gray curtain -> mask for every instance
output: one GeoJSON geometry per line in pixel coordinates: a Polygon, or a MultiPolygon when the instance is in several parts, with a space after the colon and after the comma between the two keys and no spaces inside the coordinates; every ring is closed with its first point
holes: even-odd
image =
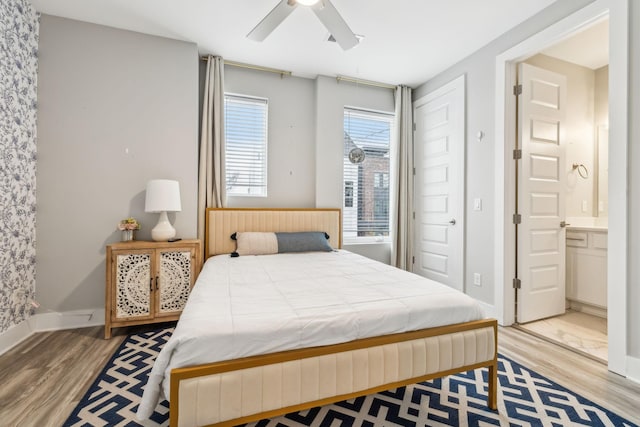
{"type": "Polygon", "coordinates": [[[391,261],[394,266],[408,271],[412,271],[413,245],[413,171],[414,166],[413,157],[413,141],[412,88],[404,86],[397,86],[395,94],[395,113],[396,117],[394,157],[395,161],[394,167],[393,192],[395,196],[392,207],[392,246],[391,261]]]}
{"type": "Polygon", "coordinates": [[[199,156],[198,210],[198,238],[204,242],[205,222],[205,208],[210,207],[222,207],[226,206],[225,171],[224,159],[225,155],[224,122],[224,61],[221,57],[208,55],[203,100],[201,137],[199,156]]]}

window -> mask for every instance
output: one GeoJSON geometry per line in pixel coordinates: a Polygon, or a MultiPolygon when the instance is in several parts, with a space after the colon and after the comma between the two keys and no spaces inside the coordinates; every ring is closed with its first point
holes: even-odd
{"type": "Polygon", "coordinates": [[[226,141],[225,152],[226,184],[227,194],[231,196],[267,196],[267,119],[268,103],[267,99],[237,95],[225,94],[225,135],[226,141]]]}
{"type": "Polygon", "coordinates": [[[378,172],[374,174],[374,188],[379,189],[388,189],[389,187],[389,174],[387,173],[381,172],[383,173],[378,172]]]}
{"type": "Polygon", "coordinates": [[[374,207],[373,216],[374,220],[382,221],[386,220],[388,224],[389,212],[389,172],[376,172],[374,175],[374,187],[373,191],[374,207]]]}
{"type": "Polygon", "coordinates": [[[390,141],[393,126],[394,114],[360,110],[346,107],[344,111],[344,141],[343,172],[344,181],[343,214],[343,230],[345,241],[359,241],[370,239],[385,239],[389,237],[390,223],[389,213],[390,141]],[[364,152],[364,161],[359,161],[356,148],[364,152]]]}
{"type": "Polygon", "coordinates": [[[353,191],[354,187],[352,181],[345,181],[344,200],[344,207],[351,208],[353,207],[353,191]]]}

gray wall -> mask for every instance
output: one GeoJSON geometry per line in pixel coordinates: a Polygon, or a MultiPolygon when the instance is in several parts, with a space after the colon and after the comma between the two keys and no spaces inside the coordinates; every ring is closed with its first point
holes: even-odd
{"type": "MultiPolygon", "coordinates": [[[[629,103],[629,159],[628,164],[630,176],[628,181],[629,185],[629,201],[628,205],[629,231],[629,251],[627,261],[630,269],[628,277],[628,302],[627,309],[628,317],[629,355],[640,359],[640,309],[640,262],[640,226],[638,220],[640,216],[640,170],[637,166],[640,162],[640,25],[640,3],[636,1],[629,1],[630,12],[629,17],[630,26],[629,47],[629,92],[630,96],[629,103]]],[[[640,371],[638,371],[636,377],[640,379],[640,371]]],[[[640,370],[640,365],[635,367],[640,370]]]]}
{"type": "Polygon", "coordinates": [[[314,82],[310,79],[286,76],[230,66],[225,66],[225,92],[268,98],[268,154],[267,197],[228,197],[228,207],[315,207],[315,151],[314,82]]]}
{"type": "Polygon", "coordinates": [[[198,86],[197,45],[87,23],[43,15],[41,21],[38,97],[37,244],[37,297],[42,306],[39,312],[64,311],[104,307],[105,245],[121,240],[115,224],[127,216],[135,216],[143,225],[136,238],[150,240],[150,231],[157,220],[157,214],[144,214],[144,192],[147,181],[156,178],[177,179],[181,185],[182,211],[172,215],[178,234],[184,238],[196,236],[198,86]]]}
{"type": "MultiPolygon", "coordinates": [[[[349,106],[388,112],[394,112],[394,90],[376,87],[337,82],[335,78],[319,76],[315,79],[281,76],[277,74],[229,66],[225,66],[225,92],[269,98],[268,129],[268,197],[229,197],[227,206],[232,207],[342,207],[343,149],[343,115],[345,106],[349,106]]],[[[344,245],[346,249],[389,264],[390,258],[390,243],[372,243],[366,244],[344,245]]],[[[203,74],[206,67],[200,66],[201,86],[203,74]]]]}
{"type": "Polygon", "coordinates": [[[608,84],[609,74],[608,65],[595,70],[595,95],[594,106],[595,108],[594,113],[596,130],[598,126],[608,126],[609,120],[609,105],[608,101],[609,91],[608,84]]]}
{"type": "MultiPolygon", "coordinates": [[[[349,83],[338,83],[336,79],[324,76],[319,76],[316,80],[316,148],[315,157],[316,169],[316,207],[329,207],[342,206],[343,188],[343,126],[344,107],[348,106],[385,112],[394,112],[394,91],[390,89],[349,83]]],[[[372,243],[370,244],[343,244],[344,249],[390,264],[390,243],[372,243]]]]}
{"type": "Polygon", "coordinates": [[[38,29],[38,19],[35,9],[25,0],[3,0],[0,4],[0,27],[3,39],[0,43],[0,232],[0,335],[8,329],[21,323],[31,315],[35,288],[36,157],[36,105],[38,29]]]}
{"type": "MultiPolygon", "coordinates": [[[[486,285],[480,288],[469,286],[469,294],[492,305],[494,298],[494,286],[492,272],[494,262],[493,255],[494,215],[501,215],[491,211],[493,204],[493,175],[494,104],[495,59],[497,55],[547,27],[555,22],[592,2],[591,0],[577,0],[570,2],[556,2],[531,19],[520,25],[418,88],[414,93],[415,100],[462,74],[467,74],[466,118],[467,122],[467,169],[466,184],[467,222],[466,283],[472,283],[470,272],[477,271],[488,274],[486,285]],[[474,197],[488,197],[487,203],[482,204],[488,208],[480,215],[470,210],[474,197]],[[474,141],[477,130],[485,130],[486,138],[481,144],[474,141]]],[[[629,103],[628,120],[629,124],[628,155],[628,216],[627,291],[627,355],[634,359],[626,361],[633,364],[635,379],[640,376],[640,312],[636,309],[640,304],[640,265],[637,261],[640,257],[640,227],[634,219],[640,217],[640,169],[633,166],[640,163],[640,63],[640,28],[637,24],[640,20],[640,2],[629,0],[629,7],[629,103]]],[[[617,0],[612,2],[617,7],[626,2],[617,0]]]]}
{"type": "Polygon", "coordinates": [[[414,101],[462,75],[466,74],[466,175],[465,214],[466,218],[465,287],[469,295],[493,306],[494,300],[494,242],[495,238],[494,216],[502,213],[493,212],[494,201],[494,146],[495,64],[496,56],[588,4],[594,0],[576,0],[569,2],[556,2],[533,17],[517,26],[489,44],[447,70],[431,79],[414,91],[414,101]],[[482,273],[483,283],[481,287],[472,285],[474,272],[482,273]],[[482,211],[473,211],[473,198],[482,198],[482,211]],[[485,136],[481,143],[476,140],[477,131],[483,131],[485,136]]]}
{"type": "MultiPolygon", "coordinates": [[[[147,238],[156,216],[142,213],[144,188],[147,179],[162,177],[178,179],[182,184],[183,212],[176,214],[176,227],[183,238],[195,235],[196,224],[197,98],[197,54],[195,45],[46,16],[42,18],[40,48],[38,140],[37,295],[46,310],[65,310],[104,306],[104,245],[119,239],[114,227],[118,220],[132,214],[144,223],[139,238],[147,238]]],[[[593,1],[575,0],[556,3],[415,90],[415,100],[462,74],[466,74],[467,169],[466,174],[466,283],[472,283],[472,272],[481,272],[484,278],[482,287],[466,286],[472,296],[491,304],[494,299],[493,257],[494,215],[493,153],[495,56],[593,1]],[[474,197],[483,198],[483,212],[471,211],[474,197]],[[480,129],[487,135],[480,144],[474,138],[480,129]]],[[[296,125],[296,136],[316,138],[314,148],[305,143],[297,148],[297,161],[306,165],[315,158],[315,168],[297,173],[301,183],[292,183],[285,175],[275,177],[301,194],[270,193],[270,203],[307,205],[334,206],[341,201],[341,172],[336,143],[337,110],[346,102],[350,105],[386,110],[393,102],[375,101],[365,106],[361,102],[373,88],[359,87],[353,88],[365,97],[352,100],[334,96],[346,89],[330,78],[318,78],[309,107],[309,83],[285,79],[298,89],[282,96],[308,107],[316,125],[302,113],[273,128],[283,132],[288,124],[296,125]],[[315,182],[309,186],[309,174],[315,174],[315,182]]],[[[640,227],[631,221],[629,241],[628,313],[629,355],[640,357],[639,312],[634,308],[640,305],[640,259],[640,227]]],[[[630,42],[629,165],[640,165],[640,27],[631,25],[630,42]]],[[[630,167],[629,218],[640,218],[640,170],[630,167]]],[[[236,84],[239,92],[253,85],[237,72],[229,72],[228,84],[236,84]]],[[[630,0],[630,22],[640,22],[640,3],[630,0]]],[[[286,153],[282,171],[288,172],[296,164],[286,153]]],[[[270,152],[270,169],[280,167],[276,155],[270,152]]],[[[286,131],[277,150],[285,153],[286,131]]]]}
{"type": "MultiPolygon", "coordinates": [[[[100,307],[104,304],[104,245],[120,238],[114,227],[118,220],[132,214],[144,223],[139,238],[147,238],[157,216],[143,213],[144,189],[147,179],[163,177],[178,179],[182,187],[183,211],[175,215],[178,232],[185,238],[196,234],[197,108],[197,53],[195,45],[43,15],[40,36],[39,102],[38,129],[37,295],[45,312],[100,307]]],[[[227,80],[230,91],[245,92],[262,87],[255,79],[282,89],[266,95],[272,105],[282,105],[291,116],[269,109],[278,124],[270,124],[270,181],[290,190],[287,194],[274,188],[263,202],[270,205],[333,206],[341,204],[341,164],[339,156],[341,109],[345,104],[389,111],[393,106],[392,96],[387,91],[357,85],[350,89],[330,78],[321,77],[315,81],[228,70],[227,80]]],[[[466,286],[472,296],[491,304],[494,300],[493,265],[494,207],[494,100],[495,56],[591,2],[586,0],[556,3],[415,90],[415,100],[459,76],[466,73],[466,157],[466,283],[472,283],[472,272],[483,273],[483,287],[466,286]],[[483,198],[483,212],[472,211],[472,199],[483,198]],[[480,129],[487,135],[480,144],[474,138],[480,129]]],[[[629,165],[640,164],[640,94],[640,28],[632,25],[630,39],[629,165]]],[[[640,325],[640,313],[635,309],[640,303],[640,264],[640,227],[633,221],[629,225],[629,355],[640,357],[640,335],[634,325],[640,325]]],[[[629,218],[640,218],[640,170],[630,167],[629,218]]],[[[640,4],[630,0],[630,22],[640,22],[640,4]]],[[[387,247],[378,251],[367,248],[370,256],[385,258],[387,247]]],[[[250,202],[233,201],[237,205],[250,202]]]]}

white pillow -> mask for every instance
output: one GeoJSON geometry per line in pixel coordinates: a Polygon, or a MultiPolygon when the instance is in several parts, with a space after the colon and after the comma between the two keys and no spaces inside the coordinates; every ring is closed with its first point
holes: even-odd
{"type": "Polygon", "coordinates": [[[240,255],[257,255],[274,254],[278,253],[278,242],[275,233],[263,232],[238,232],[236,235],[237,247],[236,252],[240,255]]]}

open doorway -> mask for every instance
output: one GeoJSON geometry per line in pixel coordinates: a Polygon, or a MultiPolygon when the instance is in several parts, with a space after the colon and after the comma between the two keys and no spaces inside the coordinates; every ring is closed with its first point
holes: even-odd
{"type": "Polygon", "coordinates": [[[516,82],[516,65],[525,59],[608,17],[610,21],[609,42],[609,164],[616,166],[609,169],[608,205],[607,274],[608,289],[607,294],[608,367],[610,371],[627,376],[628,311],[627,300],[628,269],[627,240],[629,224],[627,207],[628,175],[627,153],[628,145],[628,68],[629,34],[628,3],[615,3],[605,0],[597,0],[583,8],[496,56],[496,77],[495,96],[498,101],[495,105],[496,129],[495,171],[494,178],[496,185],[495,201],[496,219],[495,269],[496,288],[494,312],[501,325],[512,325],[515,321],[515,289],[513,285],[515,274],[515,228],[512,222],[515,190],[515,170],[512,151],[515,147],[515,98],[512,94],[513,86],[516,82]]]}
{"type": "Polygon", "coordinates": [[[520,286],[516,291],[516,321],[521,329],[603,362],[607,361],[607,248],[608,116],[608,47],[609,21],[605,18],[579,31],[558,43],[526,58],[518,64],[517,135],[519,155],[517,160],[516,211],[521,219],[516,226],[516,271],[520,286]]]}

